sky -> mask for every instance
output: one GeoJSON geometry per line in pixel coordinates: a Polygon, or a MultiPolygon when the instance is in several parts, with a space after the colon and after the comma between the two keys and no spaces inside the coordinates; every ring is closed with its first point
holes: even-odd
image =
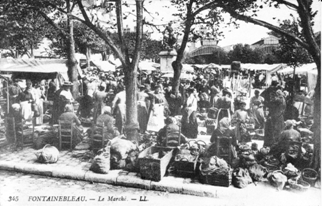
{"type": "MultiPolygon", "coordinates": [[[[233,27],[226,28],[222,27],[221,31],[222,30],[225,35],[225,37],[219,41],[218,45],[223,47],[224,46],[232,45],[240,43],[247,44],[251,44],[256,42],[262,38],[266,37],[270,31],[266,28],[249,23],[238,21],[241,26],[237,29],[233,27]]],[[[170,5],[169,0],[153,0],[151,4],[145,4],[147,9],[153,14],[158,13],[158,17],[153,20],[154,23],[159,24],[165,24],[175,18],[171,15],[176,11],[173,7],[167,8],[164,6],[170,5]]],[[[292,12],[289,8],[283,7],[279,9],[267,7],[263,7],[265,8],[259,12],[257,18],[267,21],[278,26],[277,19],[285,20],[283,19],[291,19],[290,15],[292,12]]],[[[321,18],[322,2],[319,0],[314,0],[313,7],[314,10],[318,10],[318,13],[314,20],[315,24],[314,28],[314,32],[321,31],[321,18]]],[[[162,35],[156,32],[152,36],[153,38],[162,40],[162,35]]],[[[124,23],[130,27],[133,27],[133,23],[129,20],[124,23]]],[[[229,18],[229,14],[226,17],[227,21],[229,18]]],[[[130,2],[135,2],[132,0],[127,0],[130,2]]],[[[149,18],[149,15],[145,17],[149,18]]]]}
{"type": "MultiPolygon", "coordinates": [[[[224,37],[217,44],[222,47],[233,45],[240,43],[245,44],[252,44],[258,41],[262,38],[267,37],[270,30],[260,26],[255,25],[251,23],[246,23],[241,21],[237,21],[241,26],[237,29],[232,26],[227,28],[223,27],[220,29],[224,32],[224,37]]],[[[155,24],[160,25],[166,25],[170,21],[174,21],[174,16],[171,15],[176,12],[176,9],[170,4],[170,0],[152,0],[152,3],[149,4],[145,3],[145,8],[149,11],[151,15],[147,15],[147,13],[144,13],[145,18],[151,21],[155,24]],[[151,16],[155,17],[153,20],[151,16]]],[[[278,19],[284,20],[285,19],[291,18],[290,14],[291,10],[285,7],[278,9],[266,7],[258,13],[258,19],[264,20],[276,25],[278,25],[277,20],[278,19]]],[[[316,16],[314,20],[315,24],[313,28],[314,32],[321,31],[322,21],[321,22],[322,12],[322,5],[323,3],[319,0],[314,0],[313,5],[313,10],[318,10],[318,14],[316,16]]],[[[124,26],[129,27],[133,30],[135,23],[134,18],[129,18],[124,21],[124,26]]],[[[134,17],[135,11],[133,11],[135,4],[135,0],[123,0],[128,2],[133,7],[129,8],[129,13],[133,13],[130,16],[134,17]]],[[[158,32],[154,32],[151,36],[153,39],[162,40],[162,34],[158,32]]],[[[113,16],[107,14],[100,16],[103,20],[107,18],[113,18],[113,16]]],[[[93,2],[97,1],[99,3],[104,0],[84,0],[84,2],[88,1],[93,2]]],[[[229,14],[224,18],[229,20],[229,14]]],[[[289,0],[294,2],[297,0],[289,0]]],[[[126,13],[126,9],[124,9],[124,13],[126,13]]],[[[151,0],[146,0],[147,3],[151,0]]],[[[41,48],[40,51],[45,50],[41,48]]]]}

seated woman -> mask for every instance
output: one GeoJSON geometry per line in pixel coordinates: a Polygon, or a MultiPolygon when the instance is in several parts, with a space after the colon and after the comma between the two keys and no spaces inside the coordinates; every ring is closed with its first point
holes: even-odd
{"type": "Polygon", "coordinates": [[[87,94],[83,96],[78,100],[79,102],[79,107],[77,113],[77,115],[80,115],[80,117],[85,118],[89,118],[91,115],[91,111],[94,105],[92,98],[90,95],[87,94]]]}
{"type": "Polygon", "coordinates": [[[215,130],[213,132],[210,141],[211,143],[215,143],[216,142],[218,137],[231,137],[233,139],[232,144],[233,142],[235,146],[236,144],[236,142],[234,130],[230,128],[230,121],[228,117],[225,117],[221,119],[219,123],[219,127],[215,130]]]}
{"type": "MultiPolygon", "coordinates": [[[[237,145],[237,141],[235,135],[234,130],[230,128],[230,119],[227,117],[225,117],[220,120],[219,125],[217,129],[213,131],[210,141],[211,143],[208,148],[207,150],[210,154],[215,155],[217,154],[217,146],[216,146],[218,138],[226,137],[232,139],[231,142],[231,149],[232,157],[236,157],[236,153],[235,148],[237,145]]],[[[225,150],[229,150],[229,147],[228,149],[225,150]]]]}
{"type": "Polygon", "coordinates": [[[274,156],[278,157],[283,153],[288,151],[290,147],[295,148],[295,151],[299,151],[298,146],[290,145],[291,142],[301,142],[301,135],[297,130],[293,129],[294,121],[295,120],[289,120],[285,121],[285,128],[280,135],[278,141],[272,147],[271,152],[274,156]]]}
{"type": "Polygon", "coordinates": [[[115,126],[115,120],[111,114],[111,107],[107,106],[106,106],[102,108],[103,113],[97,117],[96,124],[102,126],[104,126],[105,134],[105,140],[109,140],[121,134],[119,133],[118,129],[115,126]]]}
{"type": "Polygon", "coordinates": [[[189,138],[197,138],[198,132],[198,125],[197,120],[196,111],[191,109],[190,107],[185,107],[183,112],[182,121],[181,119],[182,131],[183,135],[189,138]]]}
{"type": "Polygon", "coordinates": [[[80,141],[81,143],[81,135],[83,132],[83,128],[80,121],[74,112],[73,106],[69,104],[67,104],[64,109],[64,113],[63,113],[59,116],[58,121],[66,122],[70,122],[75,123],[75,126],[73,130],[73,135],[72,146],[75,147],[80,141]]]}
{"type": "Polygon", "coordinates": [[[161,129],[159,131],[157,137],[157,145],[167,147],[165,146],[170,146],[175,147],[187,142],[186,138],[182,133],[181,135],[180,127],[176,124],[177,120],[173,117],[169,117],[165,119],[165,126],[161,129]],[[180,134],[180,143],[174,142],[171,140],[170,139],[168,143],[166,143],[167,141],[166,133],[168,132],[171,134],[180,134]]]}

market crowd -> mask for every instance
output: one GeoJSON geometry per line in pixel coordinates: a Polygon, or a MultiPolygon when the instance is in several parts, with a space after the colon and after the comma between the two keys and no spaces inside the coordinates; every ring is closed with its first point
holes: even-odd
{"type": "MultiPolygon", "coordinates": [[[[263,149],[270,148],[272,153],[278,157],[285,152],[290,152],[290,160],[296,157],[292,154],[301,149],[290,149],[290,141],[304,143],[302,153],[307,156],[312,155],[312,148],[306,143],[311,142],[311,127],[313,120],[313,105],[307,102],[301,111],[295,105],[295,97],[304,97],[312,101],[314,96],[312,91],[308,93],[301,89],[300,84],[295,86],[296,92],[291,85],[290,77],[279,74],[272,75],[270,86],[264,87],[265,74],[257,71],[242,71],[233,64],[231,70],[225,70],[220,68],[208,69],[196,69],[192,79],[181,79],[178,93],[172,90],[171,78],[164,78],[162,73],[157,71],[147,72],[141,71],[138,80],[137,104],[138,108],[138,131],[141,135],[150,134],[156,134],[158,145],[166,146],[166,129],[181,132],[181,142],[185,143],[191,139],[195,139],[200,135],[210,136],[210,143],[216,143],[219,137],[227,136],[231,138],[233,149],[237,149],[246,142],[250,142],[252,137],[263,137],[264,143],[263,149]],[[199,130],[201,125],[206,126],[206,130],[199,130]],[[241,84],[237,83],[238,76],[241,84]]],[[[26,79],[26,88],[19,87],[18,80],[12,80],[8,88],[10,105],[9,115],[15,118],[15,122],[33,121],[35,125],[41,125],[47,122],[54,125],[62,121],[70,121],[75,123],[75,145],[82,140],[82,136],[86,131],[84,125],[89,123],[102,124],[107,127],[107,135],[105,139],[109,140],[121,134],[125,134],[124,127],[125,123],[126,103],[125,86],[123,82],[124,76],[122,70],[105,73],[93,68],[84,70],[85,76],[79,81],[80,97],[73,98],[71,91],[72,84],[66,81],[59,85],[56,79],[38,81],[26,79]]],[[[6,97],[6,91],[2,94],[6,97]]],[[[305,159],[310,160],[310,156],[305,159]]]]}

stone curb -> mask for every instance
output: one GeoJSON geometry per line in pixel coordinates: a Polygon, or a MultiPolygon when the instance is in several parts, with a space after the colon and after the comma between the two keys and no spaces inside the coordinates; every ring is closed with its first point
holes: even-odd
{"type": "Polygon", "coordinates": [[[79,180],[85,180],[85,175],[87,171],[85,171],[80,169],[76,169],[72,167],[67,167],[63,168],[54,168],[52,172],[52,176],[55,177],[70,179],[79,180]]]}
{"type": "Polygon", "coordinates": [[[149,190],[164,191],[164,192],[184,194],[207,197],[217,197],[217,195],[219,188],[215,186],[208,185],[204,185],[199,183],[195,183],[188,179],[177,177],[167,176],[169,177],[164,177],[158,182],[147,180],[141,178],[139,173],[128,172],[121,170],[110,170],[108,174],[99,174],[88,170],[88,171],[67,166],[63,168],[59,168],[58,166],[52,166],[49,164],[27,163],[14,163],[11,161],[0,161],[0,170],[14,171],[34,174],[68,179],[81,180],[90,182],[94,182],[110,184],[121,186],[139,188],[149,190]]]}
{"type": "Polygon", "coordinates": [[[4,170],[13,171],[15,170],[14,165],[15,164],[11,161],[0,161],[0,170],[4,170]]]}
{"type": "Polygon", "coordinates": [[[40,175],[48,176],[52,176],[52,167],[48,165],[44,164],[39,164],[21,163],[17,163],[14,165],[15,171],[19,172],[28,173],[30,173],[40,175]]]}
{"type": "Polygon", "coordinates": [[[87,171],[85,174],[84,180],[87,181],[91,182],[95,182],[111,184],[115,184],[117,183],[117,179],[118,173],[122,170],[112,170],[114,171],[109,171],[109,173],[107,174],[101,174],[95,173],[91,171],[87,171]]]}

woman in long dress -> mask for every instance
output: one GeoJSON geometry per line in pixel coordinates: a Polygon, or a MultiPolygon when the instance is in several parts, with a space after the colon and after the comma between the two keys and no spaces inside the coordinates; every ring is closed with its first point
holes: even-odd
{"type": "Polygon", "coordinates": [[[148,122],[147,131],[152,131],[157,132],[162,128],[164,127],[164,123],[163,121],[165,118],[165,114],[167,117],[168,109],[168,104],[166,99],[163,93],[161,93],[161,86],[159,85],[157,85],[154,93],[149,93],[150,96],[152,100],[149,114],[149,118],[148,122]]]}
{"type": "Polygon", "coordinates": [[[240,142],[246,142],[248,138],[248,134],[247,129],[245,124],[249,121],[249,118],[248,113],[245,108],[246,108],[246,102],[241,102],[240,105],[240,109],[236,110],[233,115],[232,118],[232,124],[235,124],[235,136],[237,141],[240,142]]]}
{"type": "Polygon", "coordinates": [[[189,92],[189,96],[187,100],[186,101],[183,112],[183,114],[181,122],[182,127],[181,132],[182,130],[183,135],[189,138],[197,138],[198,132],[198,128],[197,117],[196,117],[198,98],[197,93],[195,88],[191,88],[187,91],[189,92]]]}
{"type": "Polygon", "coordinates": [[[38,117],[37,115],[35,122],[36,120],[36,125],[40,125],[43,124],[43,104],[45,97],[45,91],[44,87],[43,87],[37,83],[35,86],[34,90],[35,96],[35,107],[37,107],[38,117]]]}
{"type": "Polygon", "coordinates": [[[138,114],[138,120],[141,134],[145,132],[147,128],[148,118],[148,108],[146,100],[148,98],[148,94],[144,92],[145,87],[141,87],[140,89],[141,91],[137,93],[138,100],[137,104],[138,114]]]}
{"type": "Polygon", "coordinates": [[[105,101],[108,94],[106,91],[105,93],[106,85],[107,84],[103,83],[99,86],[99,90],[94,92],[93,97],[94,101],[94,105],[93,120],[95,122],[97,118],[101,113],[102,115],[102,110],[106,105],[105,101]]]}
{"type": "Polygon", "coordinates": [[[32,110],[32,104],[35,103],[35,96],[32,85],[32,81],[29,79],[27,79],[26,82],[26,88],[23,92],[19,94],[19,100],[21,108],[21,113],[24,120],[31,120],[34,114],[32,110]]]}

